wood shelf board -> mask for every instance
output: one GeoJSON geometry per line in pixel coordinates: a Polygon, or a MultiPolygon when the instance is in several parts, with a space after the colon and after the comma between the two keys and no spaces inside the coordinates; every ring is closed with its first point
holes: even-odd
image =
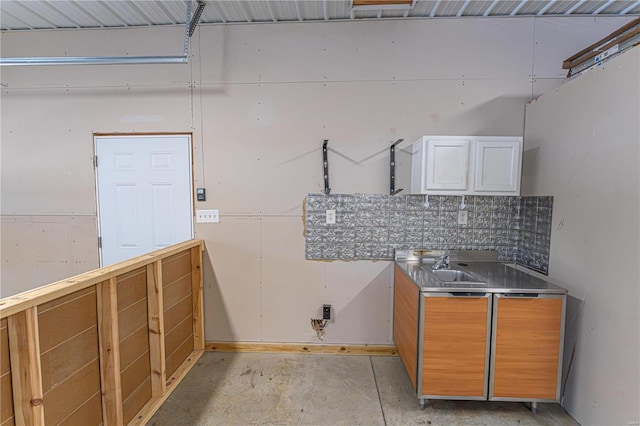
{"type": "Polygon", "coordinates": [[[299,354],[346,355],[371,356],[396,356],[398,355],[395,345],[344,345],[322,344],[277,343],[251,342],[217,342],[209,341],[205,343],[205,351],[214,352],[280,353],[299,354]]]}

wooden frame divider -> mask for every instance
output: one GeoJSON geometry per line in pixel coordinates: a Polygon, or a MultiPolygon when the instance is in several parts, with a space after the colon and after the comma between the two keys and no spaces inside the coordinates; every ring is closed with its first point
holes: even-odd
{"type": "MultiPolygon", "coordinates": [[[[99,355],[102,420],[103,425],[142,425],[147,422],[196,363],[204,351],[202,246],[202,240],[190,240],[141,256],[60,281],[23,293],[0,300],[0,318],[7,318],[8,344],[15,424],[27,424],[46,425],[47,404],[56,404],[55,396],[44,396],[43,380],[47,381],[49,388],[64,384],[68,377],[78,378],[77,370],[62,378],[43,377],[44,354],[40,350],[40,341],[50,342],[60,337],[55,335],[70,322],[75,322],[73,309],[65,318],[50,318],[54,322],[60,321],[59,329],[48,327],[54,334],[49,336],[39,336],[38,310],[41,305],[60,299],[56,304],[63,305],[77,300],[91,288],[95,289],[95,305],[82,298],[84,305],[96,310],[97,324],[72,336],[96,336],[99,355]],[[142,407],[137,414],[130,410],[128,415],[123,415],[123,376],[121,376],[118,298],[118,277],[137,270],[134,274],[146,274],[146,294],[141,295],[139,289],[144,290],[144,280],[139,286],[122,289],[121,298],[131,292],[134,301],[146,296],[146,307],[134,302],[136,312],[146,312],[149,346],[148,351],[150,370],[145,380],[151,387],[150,397],[146,396],[134,407],[142,407]],[[184,336],[193,336],[193,350],[177,359],[181,362],[171,377],[167,377],[166,363],[163,296],[163,260],[170,256],[186,254],[191,264],[165,266],[191,278],[191,285],[185,294],[191,293],[193,304],[193,328],[184,336]]],[[[55,362],[54,354],[46,354],[47,363],[55,362]]],[[[82,360],[83,354],[72,353],[66,355],[82,360]]],[[[73,412],[74,420],[79,421],[82,411],[73,412]]]]}

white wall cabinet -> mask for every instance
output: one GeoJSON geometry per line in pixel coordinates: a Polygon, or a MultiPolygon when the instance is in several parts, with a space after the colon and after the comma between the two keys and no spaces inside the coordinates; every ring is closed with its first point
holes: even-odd
{"type": "Polygon", "coordinates": [[[414,143],[412,153],[412,172],[411,193],[417,193],[441,195],[445,194],[468,195],[472,194],[487,195],[520,195],[520,186],[522,151],[522,137],[450,136],[423,136],[414,143]]]}

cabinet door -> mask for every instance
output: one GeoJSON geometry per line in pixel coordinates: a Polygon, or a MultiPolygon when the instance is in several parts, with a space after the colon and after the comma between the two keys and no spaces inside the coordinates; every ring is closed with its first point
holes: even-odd
{"type": "Polygon", "coordinates": [[[559,400],[565,305],[566,295],[541,295],[537,297],[514,297],[506,295],[495,295],[493,314],[492,379],[490,386],[490,400],[522,400],[555,401],[559,400]]]}
{"type": "Polygon", "coordinates": [[[516,139],[496,140],[478,140],[476,144],[476,157],[474,183],[474,190],[480,192],[512,192],[519,193],[520,183],[520,175],[522,143],[521,138],[516,139]]]}
{"type": "Polygon", "coordinates": [[[416,385],[418,341],[419,290],[418,288],[404,272],[396,264],[394,272],[394,300],[393,323],[393,339],[399,354],[415,390],[416,385]]]}
{"type": "Polygon", "coordinates": [[[427,143],[425,185],[425,190],[468,190],[469,151],[470,141],[467,139],[446,139],[428,139],[427,143]]]}
{"type": "Polygon", "coordinates": [[[489,293],[482,296],[458,296],[433,293],[423,297],[424,307],[422,377],[422,395],[429,398],[486,399],[487,394],[490,328],[491,299],[489,293]]]}

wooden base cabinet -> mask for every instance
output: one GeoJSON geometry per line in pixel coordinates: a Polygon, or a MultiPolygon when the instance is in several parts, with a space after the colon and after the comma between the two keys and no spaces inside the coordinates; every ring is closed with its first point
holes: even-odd
{"type": "Polygon", "coordinates": [[[560,393],[564,322],[566,299],[566,295],[540,295],[533,297],[525,295],[513,296],[506,294],[495,294],[494,298],[493,317],[493,332],[491,364],[492,377],[489,393],[489,400],[522,400],[544,402],[559,402],[560,393]]]}

